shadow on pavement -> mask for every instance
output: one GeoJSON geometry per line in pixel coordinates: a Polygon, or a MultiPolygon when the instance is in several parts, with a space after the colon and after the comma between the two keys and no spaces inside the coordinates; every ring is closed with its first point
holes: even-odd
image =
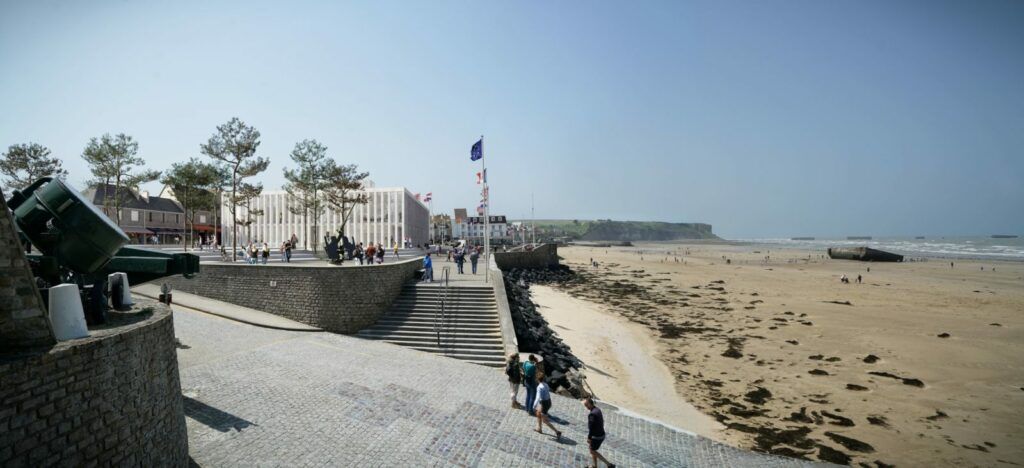
{"type": "Polygon", "coordinates": [[[256,424],[225,412],[194,399],[183,395],[184,409],[185,415],[202,424],[221,432],[228,432],[232,429],[240,431],[256,424]]]}

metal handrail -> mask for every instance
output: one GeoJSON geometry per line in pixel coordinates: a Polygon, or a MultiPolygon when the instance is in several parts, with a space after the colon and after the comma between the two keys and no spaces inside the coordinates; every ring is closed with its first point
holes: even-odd
{"type": "Polygon", "coordinates": [[[446,266],[444,268],[443,266],[440,280],[438,284],[442,291],[440,304],[435,314],[435,322],[434,326],[435,330],[437,345],[439,349],[444,350],[441,340],[441,335],[446,319],[446,304],[448,300],[450,267],[446,266]]]}

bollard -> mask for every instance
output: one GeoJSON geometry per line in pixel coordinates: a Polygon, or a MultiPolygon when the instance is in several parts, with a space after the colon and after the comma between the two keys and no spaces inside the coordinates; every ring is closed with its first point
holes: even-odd
{"type": "Polygon", "coordinates": [[[48,292],[49,312],[49,318],[55,337],[58,341],[65,341],[73,339],[88,337],[89,335],[85,320],[84,311],[77,285],[71,284],[62,284],[49,288],[48,292]]]}
{"type": "Polygon", "coordinates": [[[109,290],[110,292],[109,296],[114,310],[122,310],[134,305],[131,294],[129,281],[126,273],[122,272],[118,272],[108,275],[109,290]]]}

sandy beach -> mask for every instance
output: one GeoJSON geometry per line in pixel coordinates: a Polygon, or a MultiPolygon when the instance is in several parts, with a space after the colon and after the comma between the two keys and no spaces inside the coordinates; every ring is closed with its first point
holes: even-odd
{"type": "Polygon", "coordinates": [[[578,272],[577,281],[530,286],[533,296],[545,318],[588,366],[588,382],[598,396],[635,412],[693,432],[744,447],[812,459],[875,466],[1016,466],[1024,461],[1024,328],[1024,263],[956,260],[952,269],[948,260],[901,263],[868,263],[822,259],[822,251],[770,250],[763,246],[667,243],[608,248],[561,247],[562,262],[578,272]],[[844,273],[852,283],[838,281],[844,273]]]}

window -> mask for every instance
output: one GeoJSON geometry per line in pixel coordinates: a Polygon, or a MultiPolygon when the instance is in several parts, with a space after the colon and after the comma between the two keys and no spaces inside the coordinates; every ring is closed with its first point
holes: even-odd
{"type": "Polygon", "coordinates": [[[175,224],[180,223],[179,214],[175,214],[175,224]]]}
{"type": "Polygon", "coordinates": [[[166,213],[161,213],[161,222],[166,222],[166,213]]]}
{"type": "Polygon", "coordinates": [[[205,223],[207,222],[206,215],[200,215],[199,218],[200,218],[199,221],[201,223],[205,223]]]}
{"type": "Polygon", "coordinates": [[[131,221],[136,222],[140,221],[139,220],[139,214],[138,210],[131,210],[130,215],[131,221]]]}
{"type": "Polygon", "coordinates": [[[153,213],[151,212],[147,212],[147,217],[149,222],[152,222],[153,220],[153,213]]]}

